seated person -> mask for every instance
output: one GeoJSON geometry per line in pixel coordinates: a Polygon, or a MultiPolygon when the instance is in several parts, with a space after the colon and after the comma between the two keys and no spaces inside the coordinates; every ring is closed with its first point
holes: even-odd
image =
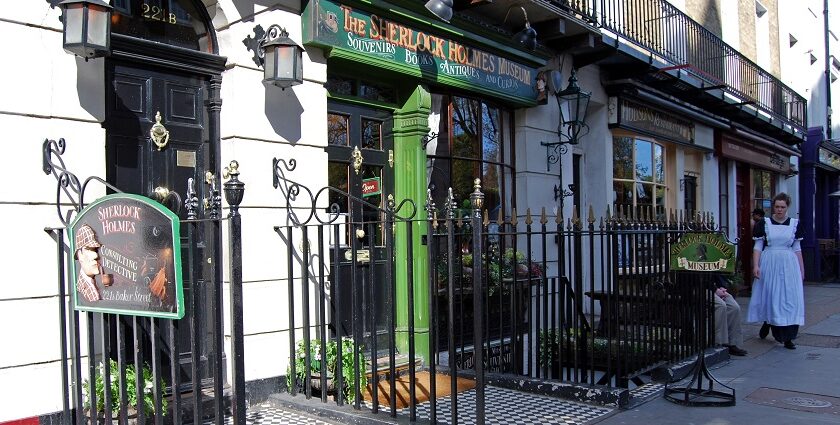
{"type": "Polygon", "coordinates": [[[721,275],[717,275],[716,280],[716,284],[717,288],[714,293],[715,344],[728,347],[730,355],[739,356],[747,355],[747,351],[739,347],[743,342],[743,336],[741,326],[741,310],[739,305],[732,295],[728,294],[726,287],[729,281],[721,275]]]}

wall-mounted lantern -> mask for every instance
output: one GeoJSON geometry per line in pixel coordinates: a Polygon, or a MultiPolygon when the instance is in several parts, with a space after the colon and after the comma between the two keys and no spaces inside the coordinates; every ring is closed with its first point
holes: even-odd
{"type": "Polygon", "coordinates": [[[521,6],[511,6],[506,13],[503,23],[506,23],[511,10],[516,7],[522,10],[525,19],[524,28],[515,34],[512,39],[515,43],[524,47],[529,50],[535,50],[537,39],[537,32],[531,26],[525,8],[521,6]]]}
{"type": "Polygon", "coordinates": [[[589,128],[585,121],[589,102],[591,97],[591,93],[582,91],[578,85],[575,70],[572,69],[566,88],[559,91],[562,82],[559,71],[552,71],[552,85],[559,109],[558,142],[541,142],[547,149],[547,171],[551,164],[557,163],[562,155],[566,153],[568,149],[567,145],[575,145],[579,143],[579,138],[587,133],[589,128]]]}
{"type": "Polygon", "coordinates": [[[288,32],[277,24],[270,26],[261,44],[264,54],[264,76],[263,83],[275,85],[284,89],[296,85],[302,84],[303,80],[302,67],[302,54],[304,50],[301,46],[288,37],[288,32]]]}
{"type": "Polygon", "coordinates": [[[588,127],[585,122],[589,102],[591,97],[591,93],[581,91],[581,89],[578,85],[575,70],[573,69],[570,75],[567,87],[560,91],[555,91],[555,97],[557,101],[560,112],[560,122],[558,126],[558,135],[561,142],[565,142],[573,145],[578,143],[578,138],[588,132],[588,127]]]}
{"type": "Polygon", "coordinates": [[[88,60],[88,59],[106,56],[110,53],[110,32],[112,7],[107,3],[101,0],[64,0],[59,5],[63,12],[63,46],[66,51],[88,60]]]}

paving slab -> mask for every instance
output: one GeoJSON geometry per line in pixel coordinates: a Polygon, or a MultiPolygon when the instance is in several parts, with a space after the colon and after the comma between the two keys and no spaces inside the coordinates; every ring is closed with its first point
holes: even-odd
{"type": "Polygon", "coordinates": [[[835,314],[811,326],[807,327],[803,332],[804,333],[816,335],[824,335],[840,337],[840,314],[835,314]]]}

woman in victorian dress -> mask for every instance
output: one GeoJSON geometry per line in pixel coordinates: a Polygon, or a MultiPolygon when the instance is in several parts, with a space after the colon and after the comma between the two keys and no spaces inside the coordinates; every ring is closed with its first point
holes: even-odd
{"type": "MultiPolygon", "coordinates": [[[[800,243],[803,234],[798,228],[798,220],[787,216],[787,210],[791,201],[787,194],[781,193],[774,197],[773,215],[758,222],[754,228],[753,273],[755,280],[753,284],[747,322],[766,322],[772,332],[774,338],[788,349],[796,349],[793,341],[797,336],[799,326],[804,325],[804,297],[803,292],[804,266],[800,243]]],[[[760,335],[767,333],[763,326],[760,335]]]]}

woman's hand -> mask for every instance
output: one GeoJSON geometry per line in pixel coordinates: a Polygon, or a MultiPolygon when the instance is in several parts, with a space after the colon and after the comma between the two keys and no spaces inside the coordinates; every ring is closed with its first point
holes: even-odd
{"type": "Polygon", "coordinates": [[[753,267],[753,277],[757,279],[761,278],[760,277],[760,267],[756,265],[756,266],[753,267]]]}

